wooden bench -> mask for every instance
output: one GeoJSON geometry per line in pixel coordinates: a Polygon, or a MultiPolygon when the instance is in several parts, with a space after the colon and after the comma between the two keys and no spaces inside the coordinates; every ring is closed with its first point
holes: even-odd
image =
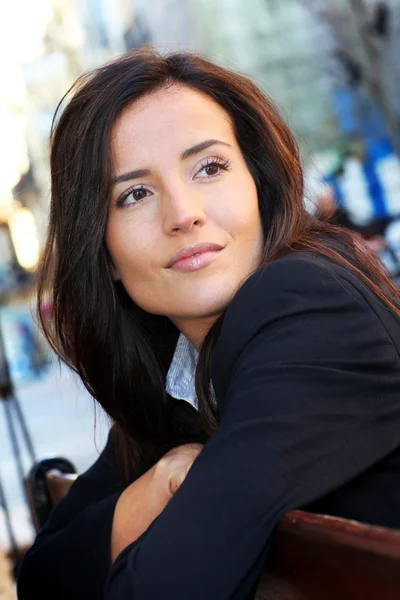
{"type": "MultiPolygon", "coordinates": [[[[372,526],[349,520],[299,511],[291,511],[280,520],[275,531],[270,558],[261,578],[256,596],[258,600],[400,600],[400,531],[372,526]]],[[[45,473],[46,486],[49,502],[53,506],[66,494],[76,477],[76,473],[68,473],[52,468],[45,473]]]]}
{"type": "Polygon", "coordinates": [[[51,457],[36,462],[31,469],[24,482],[33,524],[37,532],[42,528],[48,517],[52,509],[67,493],[72,484],[78,476],[76,467],[67,459],[60,457],[51,457]]]}
{"type": "Polygon", "coordinates": [[[372,526],[349,520],[298,511],[290,511],[280,520],[275,533],[270,561],[263,574],[257,596],[259,600],[400,600],[400,531],[372,526]]]}

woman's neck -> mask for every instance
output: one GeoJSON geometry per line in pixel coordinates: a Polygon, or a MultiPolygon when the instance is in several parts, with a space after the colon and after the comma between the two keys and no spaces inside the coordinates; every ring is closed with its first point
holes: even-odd
{"type": "Polygon", "coordinates": [[[189,319],[181,318],[171,320],[178,329],[198,351],[204,339],[210,329],[218,318],[219,314],[214,315],[209,315],[203,318],[189,319]]]}

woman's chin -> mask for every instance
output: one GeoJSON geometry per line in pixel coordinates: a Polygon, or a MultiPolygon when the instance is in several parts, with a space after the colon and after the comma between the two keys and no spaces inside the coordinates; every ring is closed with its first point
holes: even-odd
{"type": "Polygon", "coordinates": [[[219,293],[211,290],[206,294],[200,294],[187,299],[183,302],[177,303],[174,317],[184,319],[200,319],[220,315],[225,309],[234,295],[234,290],[231,294],[227,294],[225,290],[219,293]]]}

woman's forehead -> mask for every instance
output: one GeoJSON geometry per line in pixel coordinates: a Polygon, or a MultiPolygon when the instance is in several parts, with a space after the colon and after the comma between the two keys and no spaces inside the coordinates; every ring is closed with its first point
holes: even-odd
{"type": "Polygon", "coordinates": [[[176,86],[159,90],[140,99],[126,108],[117,121],[113,129],[111,139],[111,148],[115,169],[119,168],[119,163],[130,159],[133,153],[137,157],[150,158],[154,153],[159,154],[163,152],[180,154],[189,147],[205,140],[214,138],[221,139],[227,143],[232,144],[235,137],[230,117],[223,108],[206,95],[184,86],[176,86]]]}

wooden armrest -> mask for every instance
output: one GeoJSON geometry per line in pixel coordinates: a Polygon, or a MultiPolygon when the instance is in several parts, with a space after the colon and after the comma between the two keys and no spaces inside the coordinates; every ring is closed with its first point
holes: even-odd
{"type": "Polygon", "coordinates": [[[50,471],[45,474],[47,489],[51,503],[53,507],[61,500],[63,499],[76,479],[78,475],[75,473],[63,473],[55,469],[50,471]]]}
{"type": "Polygon", "coordinates": [[[280,520],[274,536],[271,558],[263,574],[257,594],[257,600],[354,600],[359,597],[365,600],[398,600],[400,596],[400,531],[377,527],[349,520],[298,511],[291,511],[280,520]]]}
{"type": "Polygon", "coordinates": [[[39,460],[33,465],[25,479],[25,486],[31,512],[32,520],[36,530],[39,531],[45,523],[53,507],[62,499],[77,476],[75,466],[68,459],[61,457],[52,457],[39,460]]]}

